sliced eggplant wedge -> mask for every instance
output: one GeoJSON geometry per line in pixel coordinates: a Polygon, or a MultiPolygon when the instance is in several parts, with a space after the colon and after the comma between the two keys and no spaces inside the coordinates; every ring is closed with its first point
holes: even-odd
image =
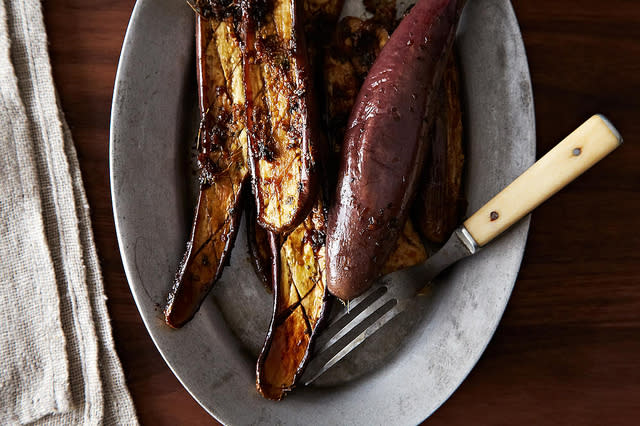
{"type": "MultiPolygon", "coordinates": [[[[327,31],[332,32],[336,24],[344,2],[343,0],[303,0],[304,22],[307,45],[308,58],[314,74],[322,74],[323,57],[319,57],[330,40],[326,35],[327,31]]],[[[252,215],[247,218],[247,224],[249,253],[257,276],[265,285],[268,290],[272,291],[271,276],[271,258],[268,233],[255,219],[255,209],[252,198],[248,204],[247,212],[252,215]]],[[[316,87],[322,87],[322,75],[315,77],[316,87]]]]}
{"type": "Polygon", "coordinates": [[[275,284],[274,299],[274,310],[268,334],[262,351],[258,359],[256,369],[257,377],[256,386],[259,392],[268,399],[279,400],[292,389],[306,366],[314,340],[326,315],[329,296],[326,283],[326,249],[325,245],[326,225],[326,212],[320,200],[305,220],[281,241],[282,237],[270,233],[271,246],[274,254],[273,273],[273,280],[275,284]]]}
{"type": "Polygon", "coordinates": [[[455,56],[451,54],[443,79],[438,98],[438,104],[430,135],[431,144],[429,156],[426,164],[421,187],[414,205],[414,217],[423,236],[434,243],[444,243],[461,220],[466,208],[466,200],[463,193],[462,182],[464,163],[462,117],[461,113],[459,72],[455,56]]]}
{"type": "Polygon", "coordinates": [[[223,2],[199,2],[196,6],[196,32],[197,72],[200,110],[202,117],[198,143],[198,163],[200,171],[200,189],[195,217],[187,249],[178,271],[164,311],[166,323],[175,328],[181,327],[194,316],[203,300],[219,277],[233,245],[242,210],[242,193],[248,179],[246,122],[244,113],[245,93],[242,75],[240,39],[237,29],[240,11],[223,2]]]}
{"type": "Polygon", "coordinates": [[[280,234],[290,231],[304,219],[312,207],[317,191],[317,179],[318,119],[313,97],[312,80],[304,37],[304,26],[298,18],[298,2],[294,0],[242,0],[242,25],[245,42],[243,56],[250,166],[258,222],[267,230],[280,234]]]}

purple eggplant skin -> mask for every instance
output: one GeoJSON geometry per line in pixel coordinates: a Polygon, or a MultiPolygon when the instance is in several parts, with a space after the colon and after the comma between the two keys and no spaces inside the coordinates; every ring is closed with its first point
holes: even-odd
{"type": "Polygon", "coordinates": [[[328,233],[328,288],[331,293],[342,300],[349,300],[356,297],[370,287],[393,249],[409,212],[428,146],[423,137],[443,73],[456,31],[464,0],[420,0],[398,26],[374,63],[359,93],[350,117],[343,147],[335,201],[329,212],[328,233]]]}
{"type": "Polygon", "coordinates": [[[256,217],[255,205],[253,203],[253,197],[247,197],[245,210],[247,211],[246,226],[247,235],[248,253],[256,275],[263,284],[268,292],[273,292],[273,283],[271,278],[272,264],[272,251],[270,245],[270,232],[261,227],[257,222],[256,217]]]}

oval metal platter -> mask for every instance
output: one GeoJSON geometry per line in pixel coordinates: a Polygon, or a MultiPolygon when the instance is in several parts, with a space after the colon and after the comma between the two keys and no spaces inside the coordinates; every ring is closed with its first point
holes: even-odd
{"type": "MultiPolygon", "coordinates": [[[[193,12],[183,0],[138,0],[129,24],[119,64],[112,106],[110,164],[113,206],[120,251],[130,287],[146,327],[164,359],[188,391],[212,415],[224,424],[416,424],[426,418],[452,394],[476,363],[494,333],[513,289],[525,246],[529,223],[528,217],[474,257],[466,259],[442,276],[408,321],[398,323],[336,365],[314,385],[298,387],[280,402],[267,401],[255,391],[255,360],[269,326],[272,298],[255,276],[247,252],[245,227],[241,225],[230,264],[194,319],[181,330],[171,330],[162,321],[162,308],[187,240],[193,214],[195,179],[190,160],[193,156],[194,134],[197,124],[193,12]]],[[[535,124],[531,86],[524,44],[509,0],[475,0],[467,2],[456,41],[462,69],[467,159],[465,187],[471,213],[532,164],[535,157],[535,124]]],[[[362,9],[349,2],[344,12],[355,14],[362,9]]]]}

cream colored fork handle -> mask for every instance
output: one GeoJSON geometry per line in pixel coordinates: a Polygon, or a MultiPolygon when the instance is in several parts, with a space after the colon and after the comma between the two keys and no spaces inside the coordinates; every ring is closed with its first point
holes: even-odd
{"type": "Polygon", "coordinates": [[[484,246],[565,186],[606,156],[622,143],[622,138],[613,125],[603,115],[594,115],[563,140],[509,185],[464,222],[464,226],[480,247],[484,246]]]}

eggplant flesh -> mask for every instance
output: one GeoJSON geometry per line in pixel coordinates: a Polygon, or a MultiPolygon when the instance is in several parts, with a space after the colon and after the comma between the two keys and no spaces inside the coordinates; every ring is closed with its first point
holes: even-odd
{"type": "Polygon", "coordinates": [[[279,400],[294,387],[297,379],[303,372],[312,349],[313,342],[320,328],[327,311],[328,295],[326,280],[326,248],[325,244],[326,226],[326,212],[321,201],[318,201],[311,212],[303,222],[285,237],[270,233],[270,240],[273,253],[274,310],[268,334],[262,351],[258,359],[256,369],[257,377],[256,386],[259,392],[268,399],[279,400]]]}
{"type": "Polygon", "coordinates": [[[312,83],[304,38],[303,26],[298,23],[297,0],[243,0],[242,5],[242,25],[244,37],[243,65],[246,96],[246,111],[249,145],[249,161],[258,222],[266,229],[275,233],[286,233],[299,224],[311,209],[317,192],[317,173],[316,168],[318,125],[313,96],[312,83]]]}
{"type": "MultiPolygon", "coordinates": [[[[308,46],[313,49],[324,46],[331,40],[326,35],[328,31],[332,29],[336,22],[343,8],[344,0],[303,0],[305,34],[307,34],[308,46]]],[[[308,56],[313,57],[313,52],[308,56]]]]}
{"type": "Polygon", "coordinates": [[[186,252],[177,273],[164,310],[165,322],[173,328],[181,327],[193,317],[204,299],[221,273],[235,240],[242,209],[242,194],[248,180],[246,120],[244,111],[245,95],[242,76],[240,38],[237,31],[238,19],[229,8],[221,9],[216,2],[199,2],[196,6],[201,12],[196,17],[197,70],[200,112],[202,116],[198,142],[198,158],[200,185],[197,208],[186,252]]]}
{"type": "Polygon", "coordinates": [[[382,268],[381,274],[384,275],[422,263],[428,258],[427,251],[422,241],[411,220],[407,220],[399,236],[395,246],[382,268]]]}
{"type": "Polygon", "coordinates": [[[424,118],[432,114],[433,104],[455,33],[463,1],[451,0],[420,0],[398,26],[374,63],[360,91],[348,123],[342,155],[335,201],[329,212],[327,247],[328,253],[328,285],[331,293],[343,300],[350,300],[365,291],[381,273],[382,268],[395,246],[415,194],[427,148],[424,136],[428,128],[424,118]]]}
{"type": "Polygon", "coordinates": [[[427,240],[436,243],[444,243],[459,224],[466,209],[466,200],[463,193],[462,178],[464,163],[462,117],[461,111],[459,73],[455,56],[452,52],[440,89],[434,122],[430,133],[431,147],[422,182],[414,207],[414,217],[421,233],[427,240]]]}

